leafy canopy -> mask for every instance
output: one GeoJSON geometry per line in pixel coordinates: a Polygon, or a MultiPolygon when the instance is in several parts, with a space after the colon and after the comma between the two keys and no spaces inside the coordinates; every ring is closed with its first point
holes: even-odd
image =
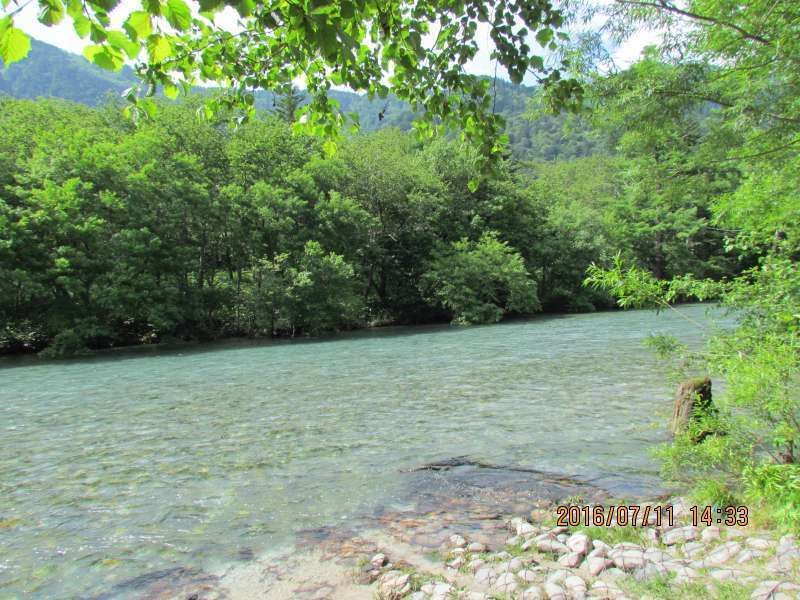
{"type": "MultiPolygon", "coordinates": [[[[119,70],[127,60],[136,61],[143,90],[131,89],[125,94],[137,110],[150,115],[155,106],[139,92],[152,95],[160,85],[170,99],[201,81],[218,83],[226,92],[205,107],[207,114],[226,106],[239,106],[252,115],[255,89],[288,89],[298,79],[304,80],[312,100],[300,111],[308,115],[303,126],[318,134],[334,137],[345,119],[327,93],[333,84],[385,98],[390,92],[422,113],[419,134],[432,135],[437,125],[454,126],[488,158],[501,154],[501,119],[493,113],[489,82],[465,73],[464,66],[478,54],[478,26],[488,27],[494,47],[491,55],[516,84],[529,72],[551,88],[558,102],[565,102],[581,94],[576,81],[562,78],[560,69],[546,66],[544,52],[557,49],[557,41],[568,38],[561,30],[565,18],[550,0],[505,0],[491,4],[476,0],[315,0],[254,2],[250,0],[143,0],[141,9],[127,13],[122,29],[113,29],[109,13],[120,9],[119,0],[38,0],[41,22],[50,26],[70,18],[77,34],[91,43],[83,51],[87,59],[106,69],[119,70]],[[227,7],[235,9],[239,20],[235,32],[221,27],[215,18],[227,7]],[[538,49],[531,46],[534,35],[538,49]]],[[[7,64],[25,57],[30,46],[27,36],[12,24],[18,0],[0,0],[7,14],[0,19],[0,57],[7,64]]]]}

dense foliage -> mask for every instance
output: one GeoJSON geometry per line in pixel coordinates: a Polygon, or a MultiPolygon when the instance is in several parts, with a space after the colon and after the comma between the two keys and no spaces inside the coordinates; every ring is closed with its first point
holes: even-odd
{"type": "MultiPolygon", "coordinates": [[[[686,366],[724,376],[727,391],[715,398],[716,410],[699,415],[696,423],[661,452],[667,477],[693,487],[700,501],[722,503],[747,501],[783,526],[800,529],[800,280],[797,261],[800,256],[800,161],[797,150],[800,139],[800,121],[797,117],[800,98],[800,4],[769,0],[740,3],[706,0],[702,2],[617,2],[612,8],[608,27],[623,36],[640,25],[666,27],[665,47],[651,50],[629,70],[593,82],[597,121],[619,128],[618,147],[628,158],[639,183],[628,189],[635,209],[659,216],[643,239],[657,252],[645,263],[622,254],[612,263],[590,268],[588,283],[614,294],[622,306],[662,306],[687,298],[716,299],[734,310],[740,324],[736,330],[714,336],[706,353],[684,356],[686,366]],[[662,267],[661,234],[685,237],[703,268],[695,267],[695,257],[671,256],[683,276],[662,267]],[[709,230],[695,231],[697,199],[705,197],[702,217],[726,237],[729,259],[699,249],[708,242],[709,230]],[[716,278],[734,257],[748,267],[737,277],[716,278]]],[[[660,349],[681,350],[661,339],[660,349]]]]}
{"type": "MultiPolygon", "coordinates": [[[[621,250],[646,263],[651,249],[634,242],[652,226],[649,215],[622,209],[630,200],[616,183],[628,164],[625,160],[595,157],[563,163],[538,163],[523,169],[510,162],[471,191],[477,156],[454,141],[440,140],[422,146],[407,134],[391,129],[347,139],[333,158],[322,153],[319,140],[298,134],[276,114],[233,129],[224,118],[218,123],[197,120],[195,105],[164,104],[155,119],[135,126],[122,118],[114,105],[95,109],[58,101],[31,101],[0,99],[0,126],[6,133],[0,142],[0,318],[4,351],[47,350],[54,354],[124,344],[237,335],[295,335],[388,322],[411,323],[450,319],[464,323],[497,321],[503,314],[529,314],[538,310],[589,310],[609,304],[607,296],[582,287],[582,274],[590,263],[621,250]]],[[[700,260],[681,238],[663,241],[666,272],[682,274],[700,260]]],[[[706,221],[689,216],[674,226],[705,240],[695,249],[708,253],[706,221]]]]}

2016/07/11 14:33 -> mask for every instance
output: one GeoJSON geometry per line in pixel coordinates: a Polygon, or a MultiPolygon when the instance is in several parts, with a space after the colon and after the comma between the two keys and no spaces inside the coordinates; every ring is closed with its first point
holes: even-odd
{"type": "MultiPolygon", "coordinates": [[[[644,505],[592,506],[560,505],[556,507],[557,526],[575,527],[580,526],[590,527],[635,526],[675,526],[674,506],[644,505]]],[[[732,506],[721,508],[709,506],[701,507],[692,505],[689,509],[693,526],[718,524],[747,526],[749,520],[749,509],[745,506],[732,506]]]]}

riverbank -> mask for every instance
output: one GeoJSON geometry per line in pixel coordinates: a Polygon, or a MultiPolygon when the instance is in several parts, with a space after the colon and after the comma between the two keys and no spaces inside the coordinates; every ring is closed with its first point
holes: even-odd
{"type": "MultiPolygon", "coordinates": [[[[795,537],[745,526],[728,526],[724,523],[693,526],[691,506],[682,498],[640,504],[636,525],[589,527],[555,526],[558,501],[536,500],[526,518],[496,515],[489,507],[484,516],[493,525],[465,534],[451,533],[446,513],[436,515],[442,532],[433,548],[430,540],[404,534],[425,524],[425,516],[387,522],[384,531],[374,530],[355,537],[335,536],[307,546],[306,550],[291,557],[282,565],[264,562],[231,572],[220,580],[219,596],[209,587],[203,592],[190,592],[187,596],[201,600],[215,598],[280,600],[292,598],[307,600],[337,599],[422,600],[495,600],[666,599],[784,600],[800,598],[800,547],[795,537]]],[[[602,504],[583,504],[591,509],[602,504]]]]}

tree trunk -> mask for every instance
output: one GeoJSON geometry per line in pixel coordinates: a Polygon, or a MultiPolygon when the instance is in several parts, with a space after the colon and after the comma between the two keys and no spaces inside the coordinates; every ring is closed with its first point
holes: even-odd
{"type": "MultiPolygon", "coordinates": [[[[714,410],[712,403],[712,388],[711,379],[707,378],[696,378],[685,381],[679,385],[675,398],[673,415],[670,428],[672,434],[676,435],[685,431],[691,421],[698,419],[700,415],[714,410]]],[[[696,441],[700,441],[707,433],[702,434],[696,441]]]]}

